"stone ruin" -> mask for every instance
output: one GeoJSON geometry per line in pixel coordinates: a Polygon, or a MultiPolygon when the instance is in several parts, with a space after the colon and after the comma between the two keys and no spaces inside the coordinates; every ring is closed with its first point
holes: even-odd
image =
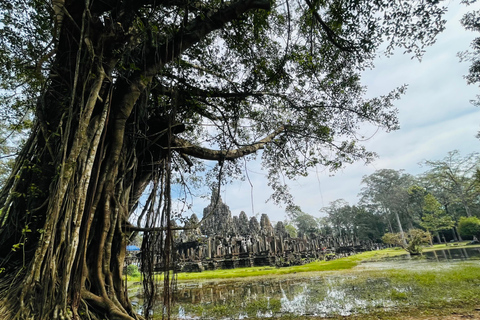
{"type": "Polygon", "coordinates": [[[213,270],[219,268],[226,269],[240,267],[263,266],[275,266],[279,267],[304,264],[316,260],[325,260],[348,255],[362,251],[376,249],[378,245],[372,242],[359,241],[352,236],[344,236],[340,238],[334,238],[330,236],[316,235],[293,238],[287,233],[283,223],[279,222],[273,227],[267,214],[262,214],[259,223],[256,217],[248,218],[245,212],[240,212],[239,216],[232,216],[230,209],[220,198],[213,196],[210,204],[203,210],[204,221],[199,226],[199,219],[194,213],[185,224],[185,230],[179,234],[176,240],[177,267],[178,271],[189,272],[199,272],[205,270],[213,270]]]}

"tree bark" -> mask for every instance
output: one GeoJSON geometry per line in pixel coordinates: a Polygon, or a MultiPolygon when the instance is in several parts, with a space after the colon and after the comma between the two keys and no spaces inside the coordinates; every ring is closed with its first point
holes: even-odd
{"type": "MultiPolygon", "coordinates": [[[[168,163],[172,154],[172,135],[173,119],[167,118],[162,126],[155,128],[156,132],[166,132],[166,138],[156,151],[142,149],[143,154],[138,154],[135,146],[155,146],[136,140],[134,133],[147,129],[141,125],[148,121],[146,107],[140,99],[156,74],[167,64],[211,32],[240,17],[248,10],[269,8],[269,1],[251,0],[233,2],[222,9],[194,19],[183,29],[166,40],[163,47],[153,48],[146,56],[145,68],[132,72],[129,77],[114,78],[120,54],[134,40],[124,36],[124,30],[130,26],[104,22],[100,19],[102,6],[85,7],[86,2],[77,0],[66,2],[54,1],[56,15],[55,26],[58,36],[55,61],[52,67],[47,88],[38,101],[36,125],[23,149],[5,189],[0,192],[0,247],[7,248],[8,253],[0,255],[0,312],[4,319],[56,319],[103,318],[129,320],[142,318],[135,313],[126,294],[123,271],[127,239],[131,231],[127,230],[128,219],[138,200],[153,175],[145,172],[145,164],[152,161],[144,154],[154,154],[156,166],[150,170],[170,170],[168,163]]],[[[240,152],[240,156],[257,151],[266,141],[261,142],[240,152]]],[[[166,248],[167,266],[170,254],[166,248]]],[[[169,207],[164,213],[169,216],[169,207]]],[[[184,146],[182,151],[188,153],[184,146]]]]}

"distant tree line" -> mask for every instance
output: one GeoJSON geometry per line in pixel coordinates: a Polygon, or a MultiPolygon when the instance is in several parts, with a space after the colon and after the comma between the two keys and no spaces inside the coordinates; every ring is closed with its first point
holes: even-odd
{"type": "Polygon", "coordinates": [[[337,236],[351,235],[364,240],[381,241],[386,234],[400,234],[406,244],[410,230],[422,230],[430,233],[434,241],[438,242],[467,239],[480,236],[480,155],[476,152],[463,157],[458,150],[449,152],[444,159],[436,161],[426,160],[420,164],[428,170],[418,175],[412,175],[403,170],[381,169],[368,176],[364,176],[361,182],[362,186],[358,204],[351,205],[343,199],[338,199],[320,210],[325,216],[318,218],[304,212],[297,206],[288,207],[286,211],[289,219],[286,224],[299,235],[315,233],[337,236]]]}

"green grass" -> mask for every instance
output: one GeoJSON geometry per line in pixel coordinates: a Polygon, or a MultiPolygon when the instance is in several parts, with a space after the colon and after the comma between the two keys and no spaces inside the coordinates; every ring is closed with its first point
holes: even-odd
{"type": "MultiPolygon", "coordinates": [[[[279,268],[273,267],[254,267],[230,269],[225,269],[209,270],[201,272],[181,273],[177,273],[177,280],[198,280],[203,279],[207,280],[216,279],[226,279],[252,277],[283,275],[307,272],[333,271],[350,269],[356,266],[363,261],[374,260],[406,254],[407,252],[394,248],[375,251],[366,252],[339,259],[327,261],[317,261],[303,265],[279,268]]],[[[128,276],[127,278],[129,283],[137,282],[141,281],[141,276],[128,276]]],[[[163,275],[159,275],[161,281],[163,275]]]]}
{"type": "MultiPolygon", "coordinates": [[[[317,261],[303,265],[279,268],[273,267],[256,267],[229,269],[210,270],[196,273],[178,273],[176,278],[180,281],[197,280],[227,279],[253,277],[282,275],[309,272],[336,271],[351,269],[363,262],[370,261],[376,261],[391,257],[406,255],[406,251],[398,247],[380,250],[364,252],[351,256],[329,261],[317,261]]],[[[441,249],[447,249],[471,247],[480,247],[480,245],[470,246],[466,246],[467,240],[455,246],[442,244],[424,248],[423,252],[426,252],[441,249]]],[[[141,282],[141,276],[128,276],[128,283],[141,282]]],[[[163,276],[159,275],[161,281],[163,276]]]]}
{"type": "Polygon", "coordinates": [[[209,279],[223,279],[238,278],[288,274],[304,272],[326,271],[337,270],[350,269],[358,264],[357,259],[338,259],[340,260],[326,261],[320,261],[314,262],[304,265],[280,268],[270,267],[253,267],[247,268],[225,269],[209,271],[205,271],[200,273],[182,273],[178,274],[178,280],[209,279]]]}
{"type": "Polygon", "coordinates": [[[180,273],[176,276],[178,280],[221,279],[242,278],[248,277],[270,276],[309,272],[334,271],[351,269],[363,261],[378,260],[388,257],[392,257],[407,254],[404,250],[393,248],[381,250],[365,252],[347,257],[328,261],[317,261],[303,265],[279,268],[271,267],[256,267],[229,269],[210,270],[196,273],[180,273]]]}

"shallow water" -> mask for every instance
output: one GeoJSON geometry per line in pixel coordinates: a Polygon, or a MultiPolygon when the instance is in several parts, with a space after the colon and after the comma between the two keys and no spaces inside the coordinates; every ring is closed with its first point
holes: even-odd
{"type": "MultiPolygon", "coordinates": [[[[404,304],[415,303],[415,298],[420,289],[410,285],[402,286],[391,282],[387,276],[369,279],[362,275],[362,270],[375,271],[402,269],[428,271],[428,270],[443,271],[453,270],[461,264],[470,263],[480,265],[480,248],[440,250],[427,253],[420,257],[403,256],[381,261],[363,263],[353,269],[351,273],[341,274],[331,272],[311,273],[307,275],[298,274],[251,280],[231,281],[199,281],[183,283],[178,283],[177,302],[177,318],[184,319],[227,318],[244,319],[251,316],[264,317],[270,317],[279,314],[306,315],[312,315],[325,317],[333,315],[350,315],[374,308],[382,308],[387,309],[404,304]]],[[[141,300],[136,302],[141,305],[141,300]]]]}
{"type": "Polygon", "coordinates": [[[460,249],[458,248],[454,248],[442,250],[437,250],[423,253],[423,256],[429,260],[446,261],[465,260],[480,259],[480,248],[477,247],[473,248],[464,248],[460,249]]]}
{"type": "Polygon", "coordinates": [[[425,252],[420,256],[413,256],[405,255],[392,257],[383,259],[379,261],[363,263],[355,268],[371,269],[406,269],[413,270],[417,269],[422,270],[439,270],[443,268],[448,268],[452,267],[451,263],[463,261],[480,261],[480,247],[475,247],[473,248],[464,248],[460,249],[456,248],[447,249],[425,252]]]}

